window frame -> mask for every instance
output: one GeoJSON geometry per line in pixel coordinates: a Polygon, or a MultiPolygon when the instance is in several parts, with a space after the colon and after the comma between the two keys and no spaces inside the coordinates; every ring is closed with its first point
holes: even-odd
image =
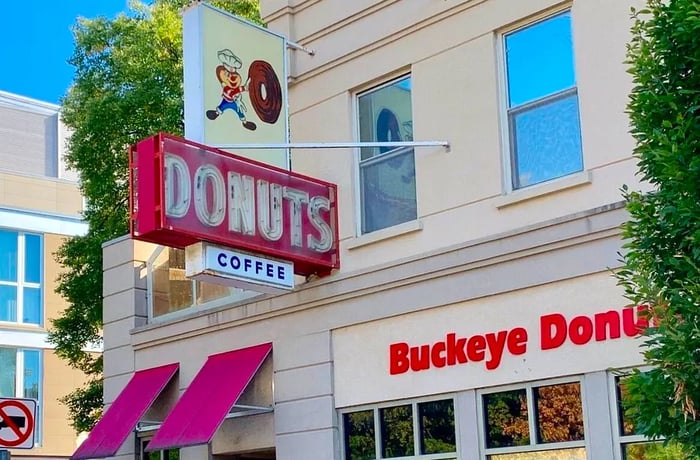
{"type": "Polygon", "coordinates": [[[560,6],[543,11],[505,27],[495,34],[497,60],[498,94],[500,118],[499,128],[501,135],[501,158],[504,166],[502,170],[502,188],[507,194],[533,188],[575,175],[586,171],[586,164],[583,145],[583,138],[580,107],[580,100],[578,96],[579,86],[576,69],[576,55],[574,45],[574,26],[572,4],[568,2],[560,6]],[[515,187],[516,156],[513,123],[513,114],[518,114],[570,96],[576,94],[579,114],[579,131],[581,139],[581,170],[555,177],[531,184],[515,187]],[[574,64],[574,85],[560,90],[556,92],[527,102],[513,108],[509,107],[508,72],[508,65],[506,57],[506,37],[519,31],[551,19],[567,12],[571,13],[572,21],[571,39],[574,64]]]}
{"type": "Polygon", "coordinates": [[[373,414],[375,450],[375,460],[438,460],[459,459],[460,445],[458,406],[456,394],[450,393],[425,397],[358,406],[338,409],[339,421],[339,431],[341,443],[341,459],[348,460],[347,453],[345,426],[344,418],[345,414],[372,410],[373,414]],[[420,404],[444,400],[451,400],[453,404],[455,435],[455,452],[427,454],[420,454],[421,448],[421,431],[418,408],[420,404]],[[414,455],[398,457],[382,457],[382,431],[380,413],[382,409],[404,406],[410,404],[412,412],[412,420],[414,455]]]}
{"type": "Polygon", "coordinates": [[[0,286],[13,286],[17,289],[15,313],[16,321],[10,321],[0,320],[0,325],[15,325],[20,324],[24,326],[42,328],[45,322],[44,313],[44,283],[45,279],[44,272],[44,255],[45,242],[43,233],[34,232],[4,227],[0,227],[0,230],[10,233],[15,233],[17,240],[17,263],[16,267],[17,277],[17,281],[10,281],[0,280],[0,286]],[[25,281],[27,264],[26,255],[26,235],[38,236],[39,240],[39,283],[25,281]],[[28,322],[23,321],[25,305],[24,300],[24,288],[39,289],[39,302],[38,323],[28,322]]]}
{"type": "MultiPolygon", "coordinates": [[[[393,157],[399,156],[410,150],[413,150],[415,185],[416,217],[412,221],[418,220],[418,183],[415,165],[415,149],[411,147],[396,147],[386,152],[362,160],[362,148],[356,148],[354,156],[354,183],[355,191],[354,195],[355,203],[355,236],[358,237],[378,232],[404,224],[412,220],[365,232],[363,231],[364,225],[364,197],[365,193],[362,178],[362,167],[389,160],[393,157]]],[[[413,121],[414,108],[413,87],[413,74],[411,69],[403,69],[398,72],[387,76],[378,83],[368,84],[357,89],[352,92],[352,106],[354,133],[355,139],[361,142],[360,102],[360,97],[379,91],[407,78],[411,81],[411,116],[413,121]]]]}
{"type": "Polygon", "coordinates": [[[492,455],[510,454],[517,453],[579,448],[584,448],[588,456],[589,448],[587,444],[587,421],[588,417],[586,405],[585,385],[584,374],[575,376],[533,381],[513,384],[476,390],[477,418],[480,458],[487,459],[492,455]],[[581,396],[582,419],[584,428],[584,439],[579,441],[537,443],[537,414],[535,406],[534,388],[537,388],[578,382],[581,396]],[[528,427],[530,435],[530,443],[526,445],[492,448],[487,448],[487,439],[486,414],[483,400],[485,395],[494,394],[510,391],[525,389],[528,406],[528,427]]]}
{"type": "Polygon", "coordinates": [[[43,430],[42,429],[43,399],[44,383],[43,379],[44,373],[44,354],[42,349],[34,348],[11,346],[0,345],[0,348],[14,350],[15,352],[15,392],[14,396],[5,396],[9,398],[32,399],[24,395],[25,387],[25,375],[26,371],[25,358],[25,351],[37,352],[38,356],[38,383],[36,405],[36,416],[34,432],[34,439],[36,448],[41,446],[43,430]]]}

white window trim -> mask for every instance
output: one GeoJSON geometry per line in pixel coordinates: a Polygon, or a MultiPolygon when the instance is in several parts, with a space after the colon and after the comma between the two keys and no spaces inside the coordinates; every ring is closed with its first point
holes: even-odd
{"type": "MultiPolygon", "coordinates": [[[[365,94],[383,89],[402,79],[407,78],[411,79],[411,85],[413,85],[413,76],[411,69],[403,69],[402,71],[389,75],[379,83],[369,84],[357,89],[352,92],[352,117],[354,136],[355,139],[360,139],[359,104],[359,97],[365,94]]],[[[354,174],[353,180],[355,193],[353,193],[355,216],[355,237],[360,238],[367,235],[394,227],[388,227],[371,232],[365,233],[362,232],[363,216],[363,201],[362,197],[363,191],[361,177],[361,148],[356,148],[354,154],[354,166],[353,170],[354,174]]],[[[413,104],[414,100],[413,95],[413,86],[411,88],[411,113],[415,113],[413,104]]],[[[416,174],[416,206],[418,209],[418,183],[416,174]]],[[[360,242],[357,246],[363,246],[365,243],[360,242]]],[[[415,150],[414,152],[414,162],[415,160],[415,150]]],[[[371,241],[369,244],[377,241],[371,241]]],[[[380,239],[389,238],[385,237],[380,239]]]]}
{"type": "Polygon", "coordinates": [[[434,460],[459,458],[460,446],[459,418],[458,413],[457,395],[452,393],[404,400],[387,402],[344,408],[338,410],[339,418],[339,431],[341,443],[341,459],[347,460],[346,453],[344,415],[350,413],[372,410],[374,419],[375,445],[375,458],[383,460],[434,460]],[[420,426],[418,416],[418,404],[426,403],[443,400],[452,400],[455,426],[455,452],[434,454],[418,454],[420,451],[420,426]],[[382,445],[381,444],[381,422],[379,413],[381,409],[410,405],[412,405],[412,421],[414,448],[415,455],[411,456],[397,457],[393,457],[389,458],[381,456],[382,445]]]}
{"type": "Polygon", "coordinates": [[[585,402],[585,390],[584,375],[559,378],[523,383],[519,383],[503,386],[477,390],[477,419],[479,435],[479,450],[481,454],[481,459],[487,459],[492,455],[526,452],[532,452],[576,448],[584,448],[589,451],[588,441],[585,432],[587,416],[587,410],[585,402]],[[581,402],[584,427],[584,439],[580,441],[575,441],[544,443],[537,444],[536,433],[537,435],[536,417],[532,394],[533,388],[578,382],[581,394],[581,402]],[[486,421],[483,395],[525,389],[528,406],[528,421],[530,437],[530,444],[521,446],[490,448],[486,448],[486,421]]]}
{"type": "Polygon", "coordinates": [[[17,233],[17,282],[0,280],[0,286],[11,286],[16,287],[17,291],[16,304],[16,321],[4,321],[0,320],[0,326],[7,325],[21,325],[31,327],[43,327],[44,323],[44,304],[43,300],[44,288],[44,275],[43,271],[44,265],[43,255],[44,251],[44,235],[13,229],[8,229],[2,228],[2,230],[17,233]],[[40,283],[34,283],[25,281],[25,275],[26,261],[25,257],[26,243],[26,237],[27,233],[39,236],[40,240],[39,252],[40,256],[40,283]],[[39,323],[26,323],[23,321],[24,305],[24,288],[40,289],[39,323]]]}
{"type": "MultiPolygon", "coordinates": [[[[502,175],[502,190],[505,197],[523,190],[536,190],[542,187],[546,187],[550,182],[588,172],[586,168],[586,160],[582,150],[582,170],[574,173],[516,189],[513,185],[513,172],[514,166],[511,143],[510,110],[508,103],[508,90],[507,67],[505,52],[505,37],[520,30],[544,21],[568,11],[571,12],[573,21],[572,5],[568,2],[555,8],[547,9],[524,20],[518,21],[496,32],[496,48],[498,88],[499,123],[501,147],[502,175]]],[[[506,204],[496,206],[502,207],[535,197],[528,196],[522,200],[518,199],[508,200],[506,204]]],[[[578,93],[578,83],[577,78],[573,87],[568,89],[569,91],[573,89],[578,93]]],[[[542,194],[551,193],[550,186],[542,194]]],[[[540,101],[546,98],[536,99],[540,101]]]]}

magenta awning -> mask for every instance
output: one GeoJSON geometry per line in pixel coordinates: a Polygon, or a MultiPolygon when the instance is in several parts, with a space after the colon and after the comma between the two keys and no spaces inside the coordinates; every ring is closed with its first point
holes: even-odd
{"type": "Polygon", "coordinates": [[[179,364],[175,363],[144,370],[136,371],[126,386],[94,427],[87,438],[79,447],[72,456],[73,460],[101,458],[114,456],[137,424],[139,420],[152,404],[178,370],[179,364]]]}
{"type": "Polygon", "coordinates": [[[268,343],[209,356],[206,362],[163,423],[147,446],[146,451],[155,451],[209,443],[233,406],[237,401],[271,350],[273,344],[268,343]]]}

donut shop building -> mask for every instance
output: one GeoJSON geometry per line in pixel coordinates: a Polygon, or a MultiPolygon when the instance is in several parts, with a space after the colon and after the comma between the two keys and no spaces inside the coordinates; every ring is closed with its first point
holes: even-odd
{"type": "MultiPolygon", "coordinates": [[[[624,111],[631,82],[622,64],[629,35],[631,2],[470,0],[424,1],[261,0],[262,15],[270,30],[298,45],[288,53],[285,88],[290,142],[310,145],[291,149],[291,166],[227,155],[207,142],[157,134],[132,148],[132,234],[104,244],[104,304],[105,414],[73,458],[283,459],[288,460],[428,459],[505,460],[642,458],[647,445],[618,408],[624,372],[643,364],[638,333],[645,326],[637,307],[628,305],[611,272],[619,266],[620,226],[627,218],[619,191],[623,183],[640,190],[624,111]],[[354,141],[357,147],[312,148],[311,144],[354,141]]],[[[256,135],[268,126],[243,90],[246,114],[220,109],[218,92],[201,107],[217,114],[201,123],[229,123],[240,135],[256,135]]],[[[249,58],[232,47],[218,58],[245,79],[249,58]]]]}

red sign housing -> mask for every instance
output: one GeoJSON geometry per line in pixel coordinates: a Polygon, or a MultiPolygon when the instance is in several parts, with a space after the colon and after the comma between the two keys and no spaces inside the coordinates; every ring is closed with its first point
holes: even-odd
{"type": "Polygon", "coordinates": [[[133,238],[172,247],[181,248],[204,241],[293,262],[297,275],[325,275],[339,266],[337,200],[336,185],[268,165],[170,135],[161,133],[140,142],[130,150],[130,225],[133,238]]]}

